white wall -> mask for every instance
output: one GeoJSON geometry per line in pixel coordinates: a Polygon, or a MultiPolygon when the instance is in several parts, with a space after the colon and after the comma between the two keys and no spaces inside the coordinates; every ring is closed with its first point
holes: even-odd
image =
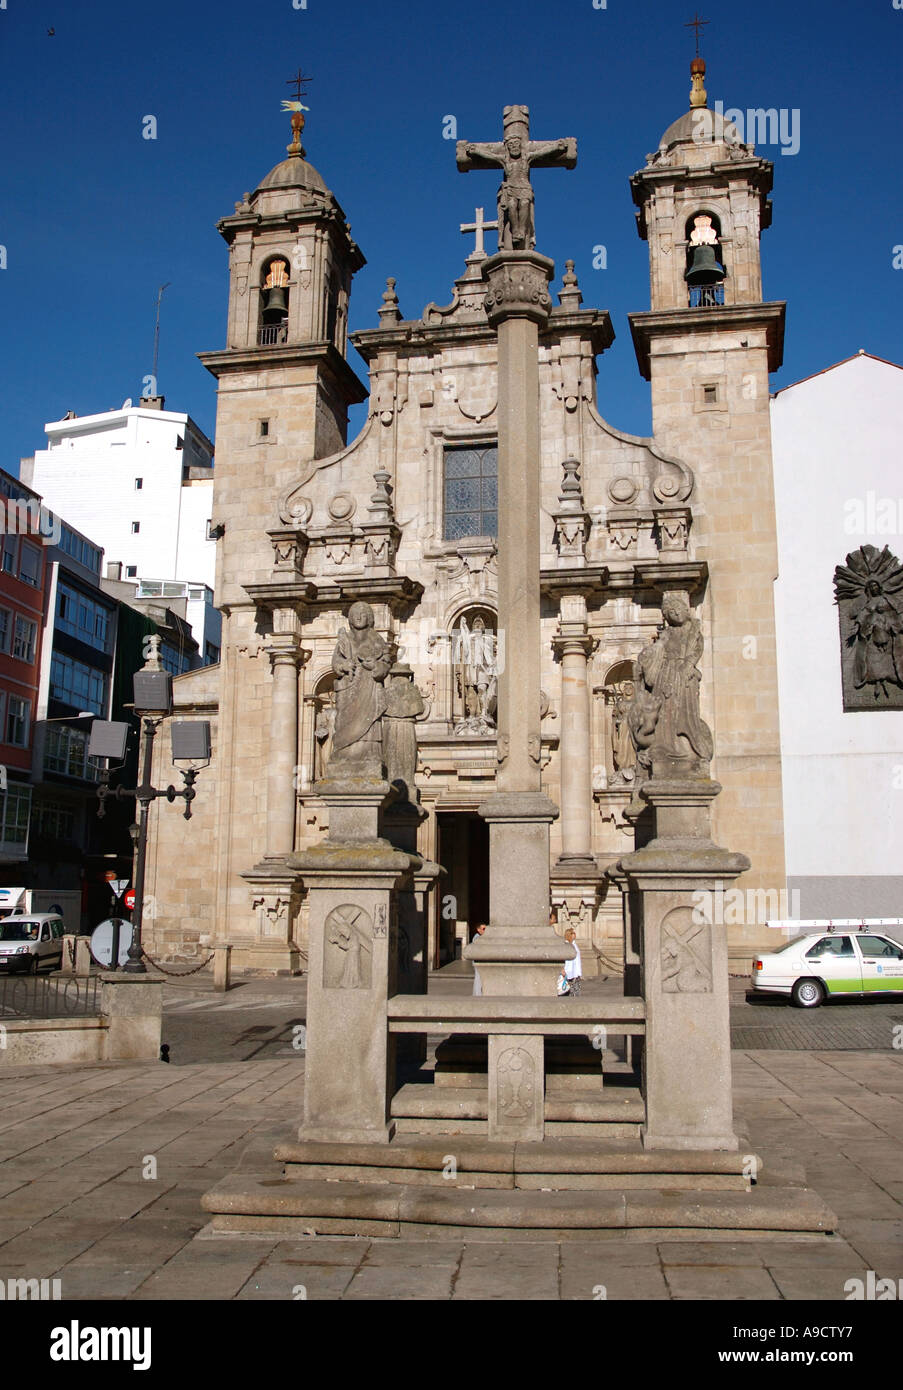
{"type": "Polygon", "coordinates": [[[903,466],[903,369],[863,354],[776,394],[771,403],[780,572],[775,590],[788,887],[801,888],[801,917],[854,914],[903,916],[903,711],[843,712],[839,628],[833,585],[834,568],[863,544],[886,545],[903,561],[903,466]],[[896,499],[894,530],[878,531],[879,498],[896,499]],[[859,500],[867,529],[856,530],[855,500],[859,500]]]}
{"type": "Polygon", "coordinates": [[[122,561],[124,579],[127,566],[137,566],[137,577],[188,581],[213,585],[215,573],[215,542],[205,539],[212,498],[212,481],[182,486],[182,469],[187,452],[175,448],[178,436],[186,437],[188,417],[183,414],[134,407],[45,425],[49,448],[34,453],[33,485],[50,508],[105,549],[105,562],[122,561]],[[140,522],[140,532],[132,534],[132,521],[140,522]],[[142,489],[135,489],[135,477],[143,478],[142,489]]]}

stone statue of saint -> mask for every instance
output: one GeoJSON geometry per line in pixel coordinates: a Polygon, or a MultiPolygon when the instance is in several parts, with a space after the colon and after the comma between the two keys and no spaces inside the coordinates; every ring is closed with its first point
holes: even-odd
{"type": "Polygon", "coordinates": [[[326,775],[326,771],[332,751],[336,712],[334,701],[334,697],[329,697],[327,703],[323,704],[317,715],[314,730],[314,735],[316,747],[316,771],[315,780],[320,780],[326,775]]]}
{"type": "Polygon", "coordinates": [[[462,617],[459,627],[454,635],[453,655],[458,664],[458,682],[465,709],[465,718],[458,726],[456,732],[484,733],[496,730],[491,711],[497,694],[498,676],[495,634],[486,629],[484,620],[479,615],[474,621],[472,631],[468,626],[466,617],[462,617]]]}
{"type": "Polygon", "coordinates": [[[611,687],[611,693],[609,697],[611,709],[611,740],[613,773],[611,785],[623,785],[634,780],[636,767],[637,755],[631,732],[629,719],[630,709],[635,693],[635,681],[625,680],[611,687]]]}
{"type": "Polygon", "coordinates": [[[336,676],[335,689],[336,710],[331,761],[332,765],[376,761],[381,765],[383,761],[382,740],[382,721],[386,700],[383,684],[392,664],[392,655],[387,643],[374,629],[374,612],[367,602],[355,602],[348,612],[348,627],[340,632],[332,660],[332,667],[336,676]]]}
{"type": "Polygon", "coordinates": [[[388,781],[402,789],[407,800],[416,803],[420,797],[415,785],[415,774],[417,762],[417,746],[415,721],[424,711],[424,701],[420,691],[413,681],[413,672],[409,666],[397,664],[392,667],[385,691],[386,705],[383,717],[383,749],[388,781]]]}
{"type": "Polygon", "coordinates": [[[687,770],[699,770],[701,764],[708,764],[713,754],[713,738],[699,711],[699,689],[701,677],[698,667],[704,644],[700,624],[681,597],[671,596],[664,601],[662,609],[663,625],[655,639],[642,650],[636,662],[636,689],[629,713],[630,730],[636,747],[638,764],[652,773],[655,758],[667,759],[679,765],[670,771],[679,773],[683,764],[687,770]]]}

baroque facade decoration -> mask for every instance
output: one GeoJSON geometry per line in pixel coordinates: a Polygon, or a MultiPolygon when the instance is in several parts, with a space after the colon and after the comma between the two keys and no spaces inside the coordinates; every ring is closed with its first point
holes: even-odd
{"type": "MultiPolygon", "coordinates": [[[[373,326],[346,335],[352,278],[365,261],[338,201],[295,140],[286,157],[218,225],[229,247],[230,283],[226,347],[200,355],[219,383],[214,519],[219,532],[216,595],[224,622],[221,666],[175,681],[179,715],[214,718],[215,758],[199,789],[194,815],[210,830],[204,863],[184,866],[171,818],[156,818],[148,873],[157,904],[148,946],[158,958],[199,956],[210,940],[231,944],[234,969],[288,971],[305,968],[307,945],[305,889],[287,858],[322,843],[329,815],[317,789],[343,755],[376,756],[370,714],[390,715],[397,781],[415,780],[408,804],[420,855],[445,871],[429,900],[425,969],[451,961],[488,917],[488,833],[477,809],[491,795],[506,752],[497,735],[496,708],[506,640],[498,625],[497,510],[498,340],[481,268],[487,257],[483,211],[462,230],[477,240],[447,302],[406,319],[401,308],[402,281],[389,277],[373,326]],[[369,398],[367,419],[356,439],[347,443],[348,408],[369,398]],[[349,340],[369,373],[369,392],[347,359],[349,340]],[[351,696],[353,670],[369,667],[351,696]]],[[[695,686],[704,635],[702,715],[689,699],[672,732],[700,762],[712,756],[708,724],[718,732],[712,771],[726,786],[714,812],[717,836],[750,849],[753,888],[784,885],[772,581],[776,566],[767,377],[780,364],[784,305],[762,303],[758,237],[770,220],[771,165],[731,138],[717,116],[704,143],[689,112],[670,127],[631,184],[651,264],[652,308],[629,317],[640,370],[652,385],[654,435],[645,439],[620,431],[600,415],[595,376],[615,333],[606,310],[584,306],[574,261],[566,262],[538,348],[541,430],[542,707],[530,754],[560,815],[551,828],[552,903],[560,928],[575,925],[587,975],[623,957],[621,888],[606,872],[627,849],[630,805],[644,771],[628,736],[639,693],[656,699],[656,663],[695,686]],[[692,305],[684,272],[698,226],[716,226],[724,292],[692,305]],[[758,632],[760,660],[743,661],[743,638],[758,632]]],[[[526,108],[510,107],[499,145],[459,145],[458,167],[504,170],[497,220],[502,244],[528,253],[536,242],[529,164],[574,165],[575,141],[530,142],[526,108]]],[[[337,911],[325,966],[331,988],[354,988],[369,967],[365,931],[337,911]]],[[[700,988],[695,938],[681,932],[668,949],[681,953],[674,988],[700,988]]],[[[740,927],[734,938],[740,956],[756,945],[756,931],[740,927]]],[[[525,286],[496,284],[495,295],[521,294],[525,286]]]]}

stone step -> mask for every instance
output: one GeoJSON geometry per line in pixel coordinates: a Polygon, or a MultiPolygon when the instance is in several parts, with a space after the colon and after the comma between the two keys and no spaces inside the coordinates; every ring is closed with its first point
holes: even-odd
{"type": "Polygon", "coordinates": [[[448,1139],[396,1136],[390,1144],[335,1145],[309,1141],[290,1141],[277,1145],[274,1157],[283,1164],[286,1179],[404,1183],[431,1187],[453,1182],[456,1187],[550,1190],[618,1190],[630,1188],[658,1188],[664,1190],[748,1190],[751,1184],[743,1174],[750,1156],[726,1153],[690,1153],[682,1151],[645,1151],[637,1144],[616,1144],[611,1139],[567,1143],[556,1139],[539,1144],[476,1143],[460,1136],[451,1146],[448,1139]]]}
{"type": "Polygon", "coordinates": [[[251,1174],[233,1174],[203,1196],[202,1207],[213,1216],[207,1232],[241,1232],[286,1239],[308,1234],[456,1238],[471,1240],[571,1240],[624,1231],[650,1238],[679,1232],[696,1240],[828,1233],[836,1227],[836,1218],[814,1192],[804,1188],[754,1188],[749,1193],[664,1191],[660,1188],[637,1191],[553,1191],[460,1189],[449,1183],[427,1187],[396,1183],[352,1183],[317,1180],[286,1180],[251,1174]]]}
{"type": "MultiPolygon", "coordinates": [[[[638,1124],[645,1120],[644,1104],[638,1089],[631,1087],[615,1087],[589,1095],[579,1092],[548,1090],[545,1099],[545,1121],[590,1123],[600,1125],[629,1123],[638,1124]]],[[[464,1087],[458,1088],[409,1083],[400,1088],[391,1101],[391,1116],[397,1119],[488,1120],[488,1088],[464,1087]]]]}

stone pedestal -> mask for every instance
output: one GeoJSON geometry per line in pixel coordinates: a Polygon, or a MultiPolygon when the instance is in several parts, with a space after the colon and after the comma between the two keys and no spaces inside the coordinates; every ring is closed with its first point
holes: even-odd
{"type": "Polygon", "coordinates": [[[334,1143],[389,1142],[392,1131],[388,1112],[394,1083],[394,1044],[387,1029],[386,1000],[397,992],[398,954],[398,918],[396,893],[413,892],[413,871],[421,866],[418,857],[395,849],[377,834],[380,812],[390,794],[389,784],[365,773],[344,777],[339,773],[318,784],[316,790],[330,810],[330,832],[324,844],[291,857],[290,866],[302,876],[309,895],[309,960],[304,1120],[300,1137],[334,1143]]]}
{"type": "Polygon", "coordinates": [[[640,796],[652,809],[656,833],[643,848],[620,859],[617,869],[626,876],[631,899],[631,915],[641,934],[642,985],[646,1006],[644,1069],[646,1114],[643,1141],[647,1149],[736,1150],[739,1144],[733,1131],[726,928],[713,920],[712,897],[717,885],[731,881],[750,867],[747,856],[717,847],[710,838],[711,804],[722,788],[706,776],[679,776],[671,766],[641,787],[640,796]]]}

